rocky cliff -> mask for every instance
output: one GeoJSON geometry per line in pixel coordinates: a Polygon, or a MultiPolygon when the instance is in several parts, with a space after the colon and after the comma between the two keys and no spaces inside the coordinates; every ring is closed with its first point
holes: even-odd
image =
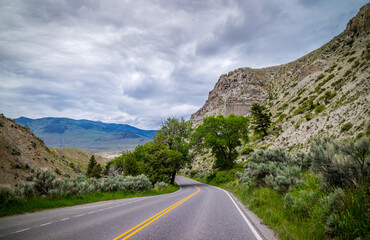
{"type": "Polygon", "coordinates": [[[370,49],[370,3],[361,8],[358,14],[350,20],[344,32],[332,39],[329,43],[293,62],[277,66],[259,69],[240,68],[221,76],[213,89],[209,94],[208,99],[202,108],[192,115],[191,119],[195,125],[199,125],[205,117],[219,114],[228,115],[232,113],[236,115],[248,115],[250,107],[255,102],[266,105],[272,113],[274,125],[270,131],[270,135],[263,144],[275,146],[292,146],[303,145],[316,136],[323,134],[341,138],[366,134],[370,121],[370,89],[370,76],[369,71],[370,49]]]}

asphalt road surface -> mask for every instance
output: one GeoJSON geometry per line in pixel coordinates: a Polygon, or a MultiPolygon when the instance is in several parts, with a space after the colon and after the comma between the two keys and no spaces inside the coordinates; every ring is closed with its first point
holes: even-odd
{"type": "Polygon", "coordinates": [[[35,239],[39,240],[46,239],[61,239],[65,240],[88,239],[110,240],[115,239],[159,239],[180,240],[185,239],[194,240],[198,239],[207,240],[223,239],[227,240],[242,239],[263,240],[243,212],[228,193],[220,189],[194,181],[184,177],[177,177],[176,182],[182,187],[179,191],[169,194],[157,196],[107,201],[44,211],[40,212],[0,218],[0,239],[35,239]]]}

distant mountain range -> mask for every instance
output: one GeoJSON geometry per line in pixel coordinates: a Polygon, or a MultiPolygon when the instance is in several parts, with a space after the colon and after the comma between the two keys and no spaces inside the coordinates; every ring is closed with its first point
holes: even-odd
{"type": "Polygon", "coordinates": [[[47,146],[52,147],[65,147],[83,149],[95,153],[108,153],[110,154],[119,153],[129,149],[132,149],[136,146],[151,141],[156,132],[155,130],[143,130],[124,124],[105,123],[101,122],[86,120],[77,120],[65,118],[49,118],[32,119],[24,117],[18,118],[13,120],[23,126],[27,125],[33,133],[44,141],[47,146]]]}

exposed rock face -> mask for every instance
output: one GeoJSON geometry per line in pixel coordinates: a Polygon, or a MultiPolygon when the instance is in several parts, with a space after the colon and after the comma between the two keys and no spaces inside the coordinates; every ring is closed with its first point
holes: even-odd
{"type": "Polygon", "coordinates": [[[231,114],[240,115],[248,115],[251,105],[255,102],[262,103],[266,98],[268,84],[265,76],[260,74],[260,71],[247,68],[240,68],[227,74],[221,75],[213,90],[209,94],[208,100],[202,108],[192,115],[191,119],[195,124],[199,124],[204,117],[221,114],[227,116],[231,114]]]}
{"type": "Polygon", "coordinates": [[[357,37],[358,36],[362,33],[364,33],[369,32],[370,28],[370,18],[369,9],[370,7],[368,3],[367,5],[363,6],[360,10],[356,17],[355,17],[348,22],[345,32],[346,34],[357,37]]]}
{"type": "Polygon", "coordinates": [[[370,2],[362,7],[357,15],[350,20],[345,31],[320,48],[293,62],[273,67],[259,69],[241,68],[220,77],[214,88],[209,94],[208,99],[202,108],[192,115],[191,119],[195,125],[199,125],[205,117],[219,114],[228,115],[232,113],[236,115],[248,115],[250,107],[254,102],[265,104],[271,111],[275,125],[274,134],[270,134],[262,144],[269,144],[273,146],[295,146],[305,144],[318,135],[330,135],[336,138],[342,138],[355,137],[360,134],[365,135],[370,124],[370,2]],[[342,126],[349,122],[353,127],[348,131],[341,131],[342,126]]]}

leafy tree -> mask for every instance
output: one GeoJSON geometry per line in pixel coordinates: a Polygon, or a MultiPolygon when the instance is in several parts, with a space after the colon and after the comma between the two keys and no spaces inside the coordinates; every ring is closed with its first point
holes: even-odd
{"type": "Polygon", "coordinates": [[[251,112],[253,129],[254,129],[255,133],[262,133],[264,137],[265,136],[267,135],[267,131],[268,129],[271,125],[271,115],[268,111],[266,107],[257,103],[254,103],[250,111],[251,112]]]}
{"type": "Polygon", "coordinates": [[[181,154],[181,157],[173,157],[178,154],[171,153],[172,157],[170,163],[172,171],[171,176],[171,184],[174,184],[176,174],[185,164],[189,162],[191,158],[189,154],[190,145],[188,141],[192,130],[192,123],[189,121],[185,121],[182,117],[181,119],[173,118],[168,118],[164,123],[161,129],[157,134],[157,140],[162,141],[169,146],[169,150],[177,152],[181,154]]]}
{"type": "Polygon", "coordinates": [[[142,145],[137,146],[132,153],[125,153],[108,163],[109,168],[113,168],[117,171],[121,172],[123,171],[125,175],[134,175],[144,174],[148,176],[153,183],[162,181],[174,184],[176,173],[190,161],[191,157],[189,153],[189,143],[188,139],[191,132],[191,124],[183,119],[169,118],[164,122],[162,127],[152,141],[142,145]]]}
{"type": "Polygon", "coordinates": [[[231,169],[238,154],[235,148],[241,145],[241,139],[247,142],[248,140],[248,136],[249,118],[242,116],[237,117],[232,114],[226,118],[220,115],[216,117],[210,116],[204,119],[202,124],[196,129],[192,137],[192,143],[199,148],[211,148],[212,152],[216,159],[214,167],[222,169],[231,169]]]}
{"type": "Polygon", "coordinates": [[[161,182],[161,181],[165,182],[169,182],[173,183],[174,179],[172,178],[174,170],[179,166],[179,162],[182,160],[182,156],[180,152],[172,150],[170,150],[168,146],[162,141],[156,138],[151,142],[145,144],[146,150],[144,154],[144,170],[145,174],[147,174],[150,179],[152,183],[161,182]]]}

